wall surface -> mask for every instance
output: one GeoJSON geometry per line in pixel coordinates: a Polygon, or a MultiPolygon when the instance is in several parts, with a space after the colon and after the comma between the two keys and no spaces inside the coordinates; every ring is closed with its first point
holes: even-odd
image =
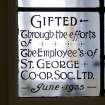
{"type": "Polygon", "coordinates": [[[8,65],[7,60],[7,1],[5,0],[1,1],[0,2],[0,104],[3,105],[7,105],[7,63],[8,65]]]}

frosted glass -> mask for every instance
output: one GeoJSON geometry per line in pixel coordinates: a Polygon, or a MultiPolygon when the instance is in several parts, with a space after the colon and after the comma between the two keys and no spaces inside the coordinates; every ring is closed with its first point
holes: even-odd
{"type": "Polygon", "coordinates": [[[60,12],[18,12],[18,25],[19,29],[18,40],[18,96],[21,97],[43,97],[68,96],[99,96],[100,92],[100,65],[99,67],[100,61],[100,29],[99,14],[95,12],[60,12]],[[92,72],[89,74],[83,75],[83,72],[87,72],[85,73],[92,72]],[[81,34],[76,35],[80,31],[81,34]],[[93,77],[90,79],[88,78],[93,77]]]}

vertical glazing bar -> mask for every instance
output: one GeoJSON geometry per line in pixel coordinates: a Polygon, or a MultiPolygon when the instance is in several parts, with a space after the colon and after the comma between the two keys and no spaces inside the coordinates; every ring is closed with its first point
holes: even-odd
{"type": "Polygon", "coordinates": [[[101,62],[100,63],[101,67],[100,65],[101,69],[101,74],[100,72],[101,78],[101,86],[100,95],[103,96],[104,96],[104,0],[100,0],[100,47],[101,51],[100,54],[101,62]]]}

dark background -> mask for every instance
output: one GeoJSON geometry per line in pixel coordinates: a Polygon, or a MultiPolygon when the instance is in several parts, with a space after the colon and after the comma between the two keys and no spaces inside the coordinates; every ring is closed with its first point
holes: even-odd
{"type": "Polygon", "coordinates": [[[7,92],[8,94],[7,89],[7,76],[8,72],[7,74],[8,69],[7,64],[8,64],[7,62],[8,58],[7,60],[7,53],[8,55],[7,50],[7,33],[8,35],[7,26],[7,22],[8,24],[7,19],[8,19],[7,10],[7,1],[5,0],[1,1],[0,2],[0,105],[7,105],[7,92]]]}
{"type": "Polygon", "coordinates": [[[18,98],[16,95],[17,90],[16,86],[17,80],[17,65],[16,67],[17,61],[17,50],[16,52],[17,46],[17,36],[16,31],[17,33],[16,26],[17,26],[16,19],[16,0],[8,0],[8,3],[7,0],[3,0],[1,1],[0,2],[0,98],[0,105],[77,105],[94,105],[105,105],[105,98],[103,97],[79,97],[61,98],[18,98]]]}

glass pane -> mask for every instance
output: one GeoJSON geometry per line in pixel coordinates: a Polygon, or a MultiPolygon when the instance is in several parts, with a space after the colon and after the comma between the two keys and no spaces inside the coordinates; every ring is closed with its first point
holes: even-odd
{"type": "Polygon", "coordinates": [[[105,0],[104,1],[104,8],[105,6],[105,0]]]}
{"type": "Polygon", "coordinates": [[[95,12],[94,13],[90,12],[54,12],[19,12],[18,15],[18,25],[19,29],[18,42],[18,53],[19,57],[18,68],[18,93],[19,97],[40,97],[45,96],[43,97],[65,96],[99,96],[100,90],[100,68],[98,64],[99,64],[100,60],[100,39],[99,14],[95,12]]]}
{"type": "Polygon", "coordinates": [[[98,7],[99,5],[99,0],[18,0],[18,6],[21,7],[98,7]]]}

